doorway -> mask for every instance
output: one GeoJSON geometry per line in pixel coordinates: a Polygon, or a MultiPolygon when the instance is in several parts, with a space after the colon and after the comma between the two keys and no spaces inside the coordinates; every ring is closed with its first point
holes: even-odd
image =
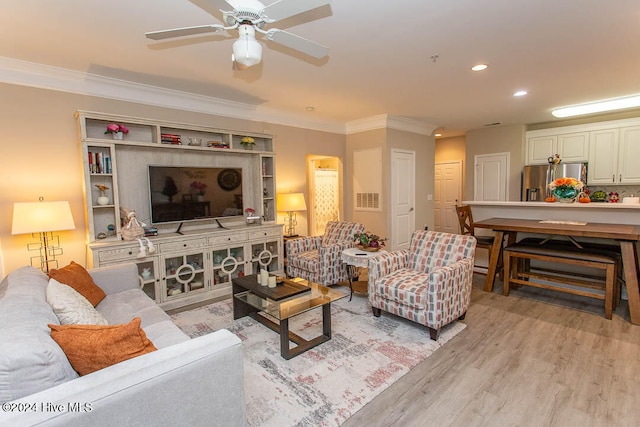
{"type": "Polygon", "coordinates": [[[455,234],[459,233],[459,222],[455,210],[455,204],[462,201],[462,161],[454,161],[450,162],[435,163],[434,192],[434,227],[435,231],[444,232],[455,234]]]}
{"type": "Polygon", "coordinates": [[[313,236],[323,235],[328,221],[339,221],[342,217],[342,161],[337,157],[307,155],[308,190],[309,198],[308,215],[309,213],[308,235],[313,236]]]}

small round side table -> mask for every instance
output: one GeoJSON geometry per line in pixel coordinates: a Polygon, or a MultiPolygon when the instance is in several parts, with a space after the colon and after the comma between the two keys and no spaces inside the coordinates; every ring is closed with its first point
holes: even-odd
{"type": "Polygon", "coordinates": [[[367,268],[369,259],[377,256],[386,251],[382,250],[375,252],[370,252],[362,250],[356,247],[343,250],[341,256],[342,262],[346,264],[349,278],[350,293],[350,297],[349,301],[351,301],[353,294],[353,287],[352,278],[360,273],[360,268],[367,268]]]}

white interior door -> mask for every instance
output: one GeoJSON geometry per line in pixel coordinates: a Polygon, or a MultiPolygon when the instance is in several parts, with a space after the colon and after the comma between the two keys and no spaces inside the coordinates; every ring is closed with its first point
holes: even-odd
{"type": "Polygon", "coordinates": [[[483,155],[476,155],[474,159],[475,166],[474,187],[474,200],[479,201],[506,201],[508,193],[508,185],[509,157],[510,152],[498,153],[483,155]]]}
{"type": "Polygon", "coordinates": [[[411,235],[415,229],[415,152],[411,151],[395,150],[391,150],[391,219],[392,223],[391,232],[391,250],[408,249],[411,235]]]}
{"type": "Polygon", "coordinates": [[[435,187],[434,196],[434,226],[436,231],[451,233],[455,234],[459,233],[459,222],[455,210],[456,202],[462,200],[462,161],[435,163],[435,176],[434,183],[435,187]]]}

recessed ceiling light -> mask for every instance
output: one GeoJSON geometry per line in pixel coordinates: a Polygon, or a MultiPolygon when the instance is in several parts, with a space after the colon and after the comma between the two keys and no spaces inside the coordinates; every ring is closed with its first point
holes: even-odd
{"type": "Polygon", "coordinates": [[[313,111],[316,109],[312,106],[308,106],[304,109],[306,109],[306,111],[313,111]]]}
{"type": "Polygon", "coordinates": [[[443,135],[441,133],[437,133],[433,136],[437,137],[441,137],[443,135]]]}
{"type": "Polygon", "coordinates": [[[640,107],[640,95],[635,95],[633,96],[606,100],[573,106],[560,108],[552,111],[553,116],[561,118],[565,117],[609,111],[636,107],[640,107]]]}
{"type": "Polygon", "coordinates": [[[514,93],[513,96],[518,97],[523,96],[528,94],[529,93],[525,90],[519,90],[514,93]]]}
{"type": "Polygon", "coordinates": [[[480,64],[473,66],[471,69],[474,71],[480,71],[484,70],[488,68],[488,65],[484,64],[480,64]]]}

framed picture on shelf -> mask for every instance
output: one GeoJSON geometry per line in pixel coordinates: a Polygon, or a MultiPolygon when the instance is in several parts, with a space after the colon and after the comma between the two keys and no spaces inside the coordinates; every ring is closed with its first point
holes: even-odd
{"type": "Polygon", "coordinates": [[[193,199],[191,194],[183,194],[182,198],[183,202],[191,202],[193,199]]]}

